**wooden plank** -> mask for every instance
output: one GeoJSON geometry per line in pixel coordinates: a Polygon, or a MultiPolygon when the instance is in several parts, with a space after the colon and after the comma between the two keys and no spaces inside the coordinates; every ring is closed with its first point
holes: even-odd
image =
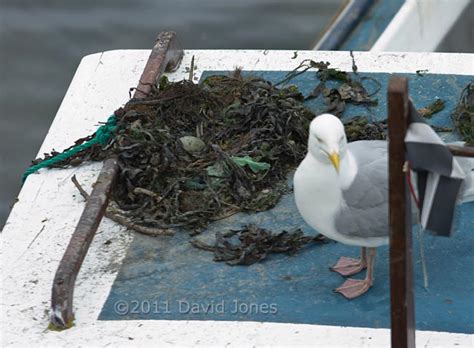
{"type": "MultiPolygon", "coordinates": [[[[102,218],[105,212],[113,185],[118,173],[117,159],[110,159],[105,162],[100,174],[69,243],[57,269],[53,284],[51,302],[52,311],[50,319],[51,325],[58,329],[65,329],[71,327],[73,320],[73,297],[75,280],[102,218]]],[[[162,32],[157,38],[134,94],[134,98],[144,98],[151,90],[164,71],[174,71],[179,64],[183,55],[183,51],[177,48],[175,32],[162,32]]]]}
{"type": "Polygon", "coordinates": [[[389,83],[388,92],[388,116],[389,138],[389,207],[390,239],[390,278],[391,300],[391,339],[392,347],[401,348],[408,348],[415,347],[415,334],[413,280],[412,268],[411,215],[410,199],[404,170],[405,158],[405,150],[404,141],[409,110],[408,105],[408,82],[406,78],[398,77],[392,77],[389,83]]]}

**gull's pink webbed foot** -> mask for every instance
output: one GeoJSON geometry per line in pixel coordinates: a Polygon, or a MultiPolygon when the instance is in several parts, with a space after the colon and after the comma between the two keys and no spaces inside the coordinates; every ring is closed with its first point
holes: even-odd
{"type": "Polygon", "coordinates": [[[362,280],[352,279],[347,279],[342,285],[334,290],[334,291],[339,293],[348,299],[352,299],[357,297],[367,292],[372,285],[371,281],[367,279],[362,280]]]}
{"type": "MultiPolygon", "coordinates": [[[[355,298],[363,294],[368,291],[373,284],[373,273],[375,261],[375,248],[368,248],[367,265],[367,273],[366,278],[362,280],[354,279],[348,279],[339,287],[333,290],[350,299],[355,298]]],[[[363,255],[365,252],[363,249],[363,255]]]]}
{"type": "Polygon", "coordinates": [[[361,258],[357,259],[345,257],[341,257],[338,261],[334,266],[330,267],[331,270],[344,276],[349,276],[354,275],[358,273],[367,268],[366,249],[365,247],[361,247],[361,258]]]}

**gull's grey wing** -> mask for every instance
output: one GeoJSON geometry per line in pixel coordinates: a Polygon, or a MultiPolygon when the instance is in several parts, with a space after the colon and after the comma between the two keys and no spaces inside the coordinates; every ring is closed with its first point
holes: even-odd
{"type": "Polygon", "coordinates": [[[337,231],[342,234],[351,237],[359,237],[363,238],[372,237],[384,237],[388,236],[388,167],[387,142],[383,141],[358,141],[348,144],[348,148],[355,157],[358,167],[358,172],[352,184],[348,189],[343,191],[343,197],[346,204],[335,217],[335,223],[337,231]]]}
{"type": "MultiPolygon", "coordinates": [[[[343,191],[343,197],[346,204],[338,213],[335,218],[335,225],[338,232],[346,236],[363,238],[372,237],[387,237],[389,232],[388,217],[389,210],[388,199],[388,154],[387,141],[358,141],[348,144],[348,148],[352,153],[357,161],[358,171],[353,183],[348,189],[343,191]]],[[[469,158],[457,158],[458,162],[467,175],[460,190],[458,202],[474,200],[472,172],[474,168],[474,161],[469,158]]],[[[416,223],[417,209],[412,200],[412,223],[416,223]]]]}

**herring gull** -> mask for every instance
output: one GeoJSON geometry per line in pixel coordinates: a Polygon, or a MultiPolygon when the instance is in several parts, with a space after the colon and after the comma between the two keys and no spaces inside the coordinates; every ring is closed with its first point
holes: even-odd
{"type": "Polygon", "coordinates": [[[341,257],[331,269],[344,276],[350,276],[358,273],[367,268],[366,279],[348,279],[339,287],[333,290],[350,299],[360,296],[372,287],[376,247],[388,244],[389,223],[388,212],[388,146],[386,141],[369,140],[348,143],[342,122],[336,117],[330,114],[324,114],[315,118],[310,125],[307,155],[296,170],[294,178],[294,192],[296,205],[301,215],[307,224],[327,237],[342,243],[361,247],[361,259],[341,257]]]}

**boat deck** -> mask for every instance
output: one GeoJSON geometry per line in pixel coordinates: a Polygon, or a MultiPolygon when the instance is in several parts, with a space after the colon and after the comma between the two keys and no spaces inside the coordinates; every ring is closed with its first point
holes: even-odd
{"type": "MultiPolygon", "coordinates": [[[[331,243],[306,247],[297,256],[275,255],[259,265],[232,267],[212,261],[212,254],[191,247],[185,234],[177,234],[173,237],[152,238],[132,233],[104,218],[78,276],[74,297],[75,319],[73,328],[60,332],[48,331],[51,287],[56,269],[85,204],[70,179],[75,174],[84,187],[90,189],[100,171],[101,163],[93,163],[64,170],[42,170],[28,178],[3,230],[2,321],[4,344],[78,345],[97,344],[125,345],[154,344],[161,346],[174,345],[287,345],[367,347],[388,346],[390,338],[387,248],[379,248],[375,286],[363,297],[349,302],[330,290],[342,282],[342,278],[327,269],[341,255],[357,255],[357,248],[331,243]]],[[[473,268],[474,260],[471,251],[474,240],[474,203],[467,203],[461,209],[458,227],[452,239],[425,236],[424,240],[430,283],[428,290],[423,289],[417,249],[415,244],[415,273],[417,344],[425,347],[446,346],[470,347],[473,343],[474,324],[472,294],[474,290],[474,275],[464,270],[473,268]]],[[[38,155],[70,146],[74,140],[93,133],[101,122],[127,101],[129,88],[136,85],[150,50],[118,50],[89,55],[82,60],[38,155]]],[[[445,109],[429,121],[436,126],[450,126],[449,116],[463,88],[473,80],[472,54],[354,52],[354,57],[360,73],[377,79],[383,86],[377,95],[380,104],[370,110],[360,106],[348,106],[347,115],[365,115],[374,120],[384,119],[386,115],[385,90],[390,73],[402,74],[409,77],[410,93],[417,107],[424,107],[439,97],[446,102],[445,109]]],[[[186,50],[180,68],[167,76],[172,80],[188,79],[191,57],[195,57],[194,80],[198,81],[203,74],[231,71],[238,66],[248,72],[276,82],[305,59],[329,61],[332,67],[351,72],[352,61],[349,52],[298,51],[186,50]]],[[[292,196],[288,195],[271,211],[252,215],[240,214],[214,224],[199,238],[210,241],[215,231],[255,221],[274,230],[299,227],[309,234],[315,234],[302,221],[294,206],[292,196]]],[[[307,96],[318,82],[311,70],[292,81],[307,96]]],[[[315,111],[322,110],[321,100],[311,100],[307,105],[315,111]]],[[[445,140],[455,140],[454,136],[446,133],[445,140]]]]}

